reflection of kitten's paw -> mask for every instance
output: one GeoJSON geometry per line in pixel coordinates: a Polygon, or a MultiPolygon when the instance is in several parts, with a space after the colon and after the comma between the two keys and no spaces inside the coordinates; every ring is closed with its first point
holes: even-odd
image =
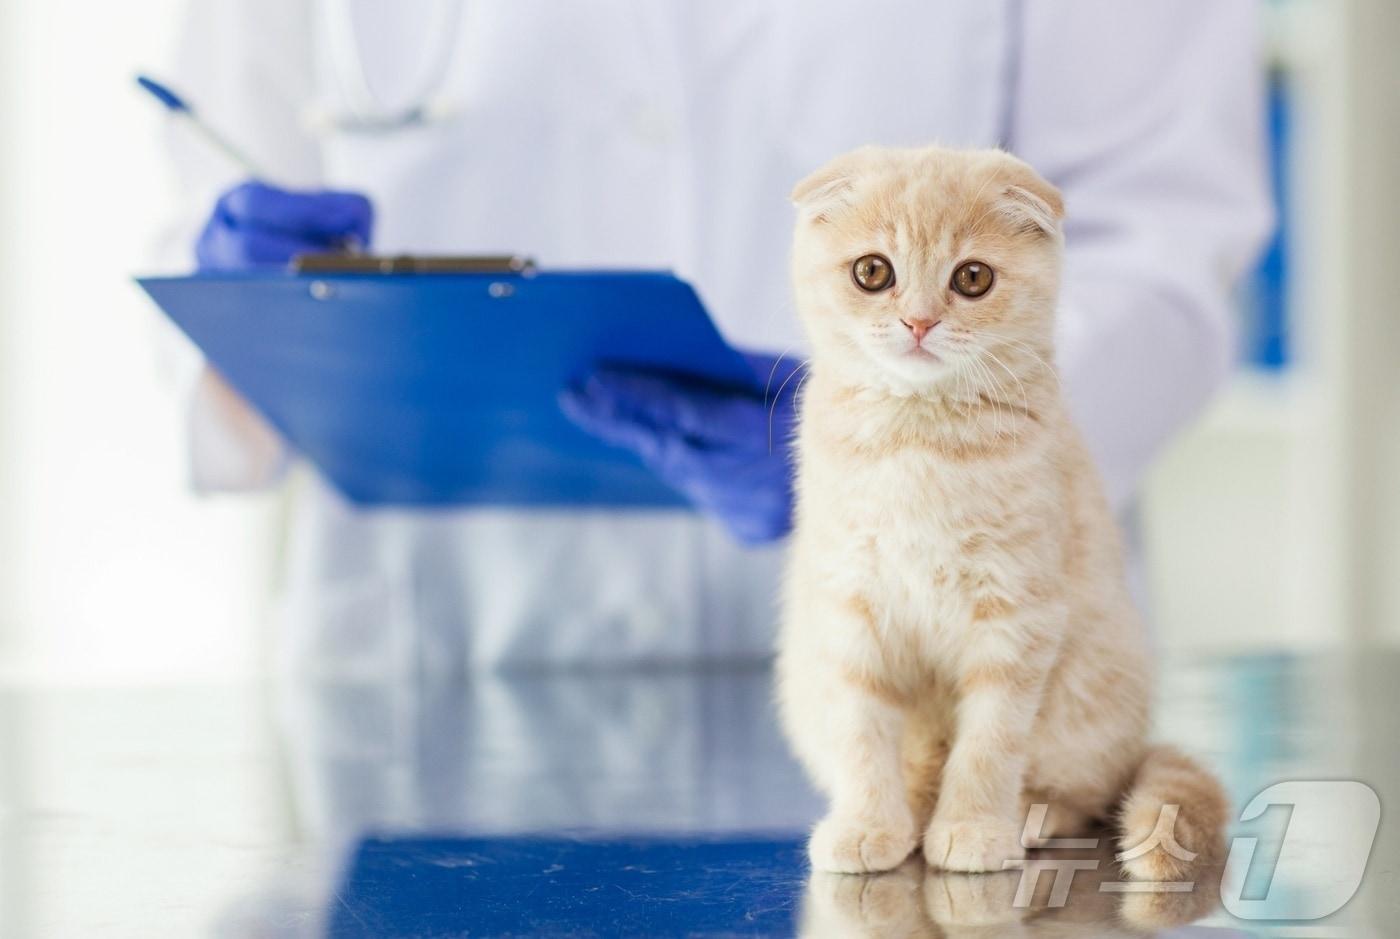
{"type": "Polygon", "coordinates": [[[930,872],[924,883],[924,898],[928,917],[941,926],[976,926],[1012,924],[1020,921],[1028,914],[1028,907],[1017,908],[1014,901],[1022,872],[1013,870],[979,875],[956,873],[930,872]]]}
{"type": "Polygon", "coordinates": [[[886,873],[863,875],[837,874],[814,871],[809,882],[807,898],[804,908],[803,936],[831,936],[846,939],[857,936],[870,936],[884,939],[917,935],[925,920],[919,892],[923,871],[922,863],[911,859],[896,869],[886,873]]]}
{"type": "Polygon", "coordinates": [[[829,815],[815,827],[809,843],[809,856],[814,870],[842,873],[861,873],[892,870],[908,858],[915,846],[915,834],[912,819],[871,821],[843,816],[829,815]]]}
{"type": "Polygon", "coordinates": [[[930,866],[941,870],[971,872],[1003,871],[1005,861],[1023,858],[1026,854],[1020,840],[1021,830],[1015,823],[995,818],[982,818],[966,820],[945,819],[935,816],[925,835],[923,845],[924,855],[930,866]]]}

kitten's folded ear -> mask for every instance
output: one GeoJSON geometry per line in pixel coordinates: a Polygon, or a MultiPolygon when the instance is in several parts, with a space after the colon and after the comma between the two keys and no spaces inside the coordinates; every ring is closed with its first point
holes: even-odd
{"type": "Polygon", "coordinates": [[[838,156],[799,182],[792,191],[790,199],[803,215],[815,221],[824,221],[830,211],[845,203],[845,198],[853,189],[855,176],[864,161],[875,148],[866,147],[838,156]]]}
{"type": "Polygon", "coordinates": [[[1014,158],[1008,158],[1008,165],[1003,174],[1006,184],[1000,209],[1017,227],[1019,232],[1058,238],[1065,209],[1062,194],[1027,164],[1014,158]]]}

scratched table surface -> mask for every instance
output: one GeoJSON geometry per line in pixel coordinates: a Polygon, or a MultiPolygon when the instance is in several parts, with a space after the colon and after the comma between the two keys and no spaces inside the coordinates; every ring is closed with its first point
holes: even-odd
{"type": "Polygon", "coordinates": [[[804,860],[803,834],[823,808],[784,748],[772,714],[769,673],[760,670],[505,677],[450,684],[0,690],[0,935],[7,937],[142,937],[753,936],[1092,937],[1391,936],[1400,913],[1396,824],[1384,815],[1376,835],[1367,792],[1388,806],[1400,787],[1400,655],[1371,651],[1354,655],[1254,656],[1168,663],[1161,687],[1160,737],[1180,742],[1215,764],[1241,809],[1269,790],[1280,805],[1236,824],[1248,883],[1219,890],[1230,902],[1217,907],[1209,889],[1145,895],[1121,892],[1110,852],[1079,852],[1075,874],[1057,899],[1051,871],[1023,897],[1023,874],[941,875],[914,862],[879,877],[811,875],[804,860]],[[1359,891],[1345,881],[1364,865],[1359,891]]]}

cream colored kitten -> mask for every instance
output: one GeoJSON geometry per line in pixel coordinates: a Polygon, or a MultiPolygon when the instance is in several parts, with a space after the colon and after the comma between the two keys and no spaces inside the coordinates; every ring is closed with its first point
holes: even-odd
{"type": "MultiPolygon", "coordinates": [[[[920,844],[931,865],[955,871],[1001,870],[1005,860],[1020,857],[1029,804],[1049,804],[1043,837],[1061,835],[1118,812],[1124,850],[1149,839],[1164,804],[1180,805],[1174,836],[1183,848],[1214,862],[1220,855],[1227,802],[1215,780],[1183,755],[1148,745],[1150,673],[1144,633],[1125,586],[1118,536],[1097,475],[1065,410],[1053,363],[1052,332],[1062,250],[1060,194],[1028,166],[1001,151],[867,149],[840,157],[798,185],[792,197],[799,208],[793,263],[797,301],[813,351],[800,409],[798,500],[778,664],[780,708],[793,746],[832,804],[810,839],[810,860],[820,870],[856,872],[892,869],[920,844]]],[[[1131,877],[1183,881],[1193,865],[1160,849],[1124,862],[1131,877]]]]}

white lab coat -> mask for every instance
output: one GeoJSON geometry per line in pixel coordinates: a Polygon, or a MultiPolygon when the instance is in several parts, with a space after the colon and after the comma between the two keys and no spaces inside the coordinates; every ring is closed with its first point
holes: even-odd
{"type": "MultiPolygon", "coordinates": [[[[329,33],[349,21],[366,81],[383,107],[416,103],[451,2],[204,0],[193,4],[172,81],[287,184],[364,190],[378,207],[376,248],[386,252],[529,253],[546,266],[669,267],[693,282],[731,344],[776,352],[801,346],[786,282],[792,183],[835,154],[862,144],[1008,146],[1063,189],[1068,206],[1066,274],[1059,357],[1070,400],[1117,505],[1126,505],[1153,453],[1203,406],[1233,362],[1230,286],[1254,254],[1269,223],[1263,167],[1257,10],[1252,0],[933,0],[862,3],[732,0],[466,0],[451,32],[451,65],[431,104],[447,116],[427,125],[376,135],[331,127],[360,101],[329,33]]],[[[715,522],[677,512],[354,511],[318,480],[297,495],[283,605],[283,648],[299,670],[370,676],[504,666],[662,662],[763,657],[770,647],[779,549],[741,550],[715,522]]],[[[279,455],[211,404],[206,383],[191,383],[192,476],[201,489],[245,488],[273,478],[279,455]]],[[[196,215],[237,175],[187,140],[174,145],[196,215]]]]}

